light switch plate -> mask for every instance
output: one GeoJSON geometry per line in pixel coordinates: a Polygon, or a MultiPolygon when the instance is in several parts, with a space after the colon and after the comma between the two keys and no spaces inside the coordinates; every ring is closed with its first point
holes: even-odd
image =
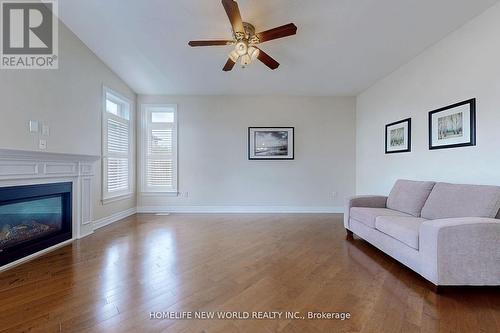
{"type": "Polygon", "coordinates": [[[29,129],[31,133],[37,133],[39,130],[39,123],[38,121],[30,120],[29,123],[29,129]]]}
{"type": "Polygon", "coordinates": [[[47,148],[47,144],[46,140],[40,140],[39,143],[39,149],[44,150],[47,148]]]}

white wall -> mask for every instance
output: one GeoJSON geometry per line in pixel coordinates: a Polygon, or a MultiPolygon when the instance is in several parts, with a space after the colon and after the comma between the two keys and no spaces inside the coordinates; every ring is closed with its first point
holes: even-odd
{"type": "Polygon", "coordinates": [[[467,183],[500,185],[500,41],[500,4],[493,7],[410,62],[360,95],[357,100],[357,194],[387,194],[397,178],[419,179],[467,183]],[[475,97],[477,100],[477,147],[472,147],[432,151],[428,151],[428,112],[441,107],[475,97]],[[413,117],[413,152],[409,153],[389,155],[384,155],[384,125],[409,117],[413,117]]]}
{"type": "MultiPolygon", "coordinates": [[[[0,70],[0,148],[34,151],[38,150],[39,135],[29,134],[28,124],[29,120],[39,120],[50,126],[50,135],[47,139],[47,152],[101,155],[101,112],[102,84],[106,85],[136,102],[136,94],[87,48],[63,23],[59,24],[59,37],[60,57],[58,70],[0,70]]],[[[100,184],[101,174],[99,161],[96,168],[97,175],[94,190],[94,218],[98,219],[135,206],[135,198],[103,206],[100,202],[101,196],[100,184]]]]}
{"type": "Polygon", "coordinates": [[[342,205],[345,197],[354,193],[355,179],[355,98],[289,97],[284,96],[278,97],[170,96],[139,96],[138,103],[169,103],[178,105],[179,123],[179,192],[189,192],[189,197],[165,197],[159,198],[138,196],[138,206],[170,211],[239,211],[243,210],[270,211],[310,210],[315,211],[331,210],[342,205]],[[295,126],[295,161],[249,161],[247,155],[247,131],[249,126],[295,126]],[[337,197],[333,197],[332,192],[337,192],[337,197]]]}

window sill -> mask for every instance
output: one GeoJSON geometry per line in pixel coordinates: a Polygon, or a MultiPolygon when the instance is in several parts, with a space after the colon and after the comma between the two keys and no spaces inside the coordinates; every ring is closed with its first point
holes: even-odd
{"type": "Polygon", "coordinates": [[[144,197],[177,197],[181,194],[179,192],[175,191],[173,192],[141,192],[140,195],[144,197]]]}
{"type": "Polygon", "coordinates": [[[103,205],[105,205],[116,202],[121,201],[132,198],[134,195],[134,193],[130,193],[128,194],[120,195],[112,197],[104,198],[101,201],[103,205]]]}

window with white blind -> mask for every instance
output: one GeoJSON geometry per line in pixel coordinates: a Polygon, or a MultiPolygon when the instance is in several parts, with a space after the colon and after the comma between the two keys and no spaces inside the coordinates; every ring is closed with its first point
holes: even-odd
{"type": "Polygon", "coordinates": [[[103,95],[103,115],[102,119],[103,139],[103,146],[102,150],[103,154],[103,201],[108,201],[130,196],[132,192],[132,169],[131,165],[132,161],[132,110],[130,101],[107,88],[104,88],[103,95]]]}
{"type": "Polygon", "coordinates": [[[142,110],[143,127],[142,143],[143,141],[142,158],[142,192],[147,193],[177,193],[177,109],[176,105],[143,105],[142,110]]]}

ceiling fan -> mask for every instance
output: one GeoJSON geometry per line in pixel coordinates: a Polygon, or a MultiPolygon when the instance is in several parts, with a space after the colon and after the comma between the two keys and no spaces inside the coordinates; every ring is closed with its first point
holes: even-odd
{"type": "Polygon", "coordinates": [[[258,59],[271,69],[274,70],[279,67],[279,63],[263,51],[257,47],[258,44],[272,40],[289,36],[295,35],[297,31],[297,27],[292,23],[262,32],[256,34],[254,26],[247,22],[243,22],[241,16],[237,2],[232,0],[222,0],[222,4],[227,14],[232,27],[233,35],[233,39],[229,40],[220,40],[190,41],[188,44],[193,47],[206,46],[216,46],[235,45],[234,49],[229,55],[229,57],[222,71],[231,71],[238,60],[240,60],[243,67],[247,66],[256,59],[258,59]]]}

